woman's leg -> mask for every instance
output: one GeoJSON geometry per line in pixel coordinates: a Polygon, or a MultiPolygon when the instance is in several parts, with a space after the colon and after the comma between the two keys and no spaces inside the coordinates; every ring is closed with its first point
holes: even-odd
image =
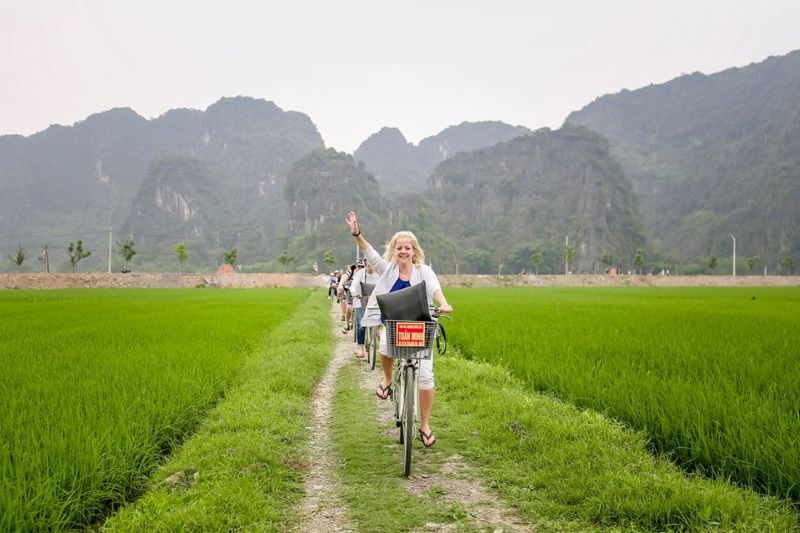
{"type": "Polygon", "coordinates": [[[420,416],[420,429],[427,434],[431,434],[430,423],[430,416],[432,409],[434,397],[434,389],[421,390],[419,392],[420,416]]]}
{"type": "MultiPolygon", "coordinates": [[[[388,389],[392,381],[393,359],[386,356],[387,348],[385,334],[385,328],[381,326],[379,336],[379,349],[382,371],[383,369],[383,378],[379,389],[384,391],[388,389]]],[[[384,397],[383,393],[378,395],[383,398],[388,398],[388,394],[384,397]]]]}
{"type": "Polygon", "coordinates": [[[420,360],[419,393],[420,417],[420,429],[426,434],[431,434],[430,419],[434,398],[435,383],[433,373],[433,355],[429,360],[420,360]]]}
{"type": "Polygon", "coordinates": [[[387,356],[382,353],[381,356],[381,364],[383,371],[383,375],[382,386],[386,387],[390,385],[392,380],[392,375],[393,365],[394,359],[387,356]]]}

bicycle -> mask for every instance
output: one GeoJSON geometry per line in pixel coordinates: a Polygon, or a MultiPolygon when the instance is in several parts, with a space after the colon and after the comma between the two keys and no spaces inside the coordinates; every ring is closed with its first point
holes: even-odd
{"type": "Polygon", "coordinates": [[[439,336],[438,309],[432,308],[432,321],[417,321],[385,320],[387,347],[387,356],[398,360],[393,371],[391,387],[395,421],[400,430],[399,440],[403,447],[404,462],[403,475],[409,477],[411,470],[412,446],[416,431],[416,421],[419,414],[417,401],[419,390],[418,376],[420,360],[432,358],[434,340],[439,336]]]}

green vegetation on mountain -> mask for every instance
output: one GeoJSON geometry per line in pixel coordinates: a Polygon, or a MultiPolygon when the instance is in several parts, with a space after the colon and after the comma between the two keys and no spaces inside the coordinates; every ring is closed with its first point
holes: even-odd
{"type": "Polygon", "coordinates": [[[662,84],[602,97],[568,117],[567,123],[585,125],[607,137],[631,180],[640,199],[645,220],[657,248],[668,255],[701,264],[712,253],[729,258],[732,242],[729,235],[735,235],[740,256],[758,255],[769,270],[776,271],[780,255],[800,256],[800,137],[800,50],[781,57],[770,58],[761,63],[709,75],[694,73],[662,84]]]}
{"type": "MultiPolygon", "coordinates": [[[[170,247],[176,243],[190,240],[194,243],[193,250],[200,260],[208,256],[222,257],[222,249],[232,245],[235,236],[225,230],[232,217],[228,199],[218,193],[212,174],[206,165],[195,158],[174,154],[155,159],[150,165],[147,179],[143,182],[137,195],[132,202],[132,213],[122,231],[123,235],[130,236],[139,244],[141,254],[150,258],[151,263],[161,270],[173,270],[175,263],[170,247]]],[[[197,268],[202,264],[193,264],[191,260],[188,266],[197,268]]]]}
{"type": "Polygon", "coordinates": [[[326,252],[330,251],[335,257],[348,261],[355,257],[355,244],[348,237],[344,220],[347,213],[354,208],[367,228],[374,229],[385,217],[386,212],[378,183],[368,172],[349,155],[330,148],[323,150],[315,150],[299,160],[288,174],[285,190],[285,200],[289,207],[289,253],[299,259],[294,262],[296,269],[309,272],[314,261],[320,264],[324,262],[326,252]]]}
{"type": "Polygon", "coordinates": [[[647,242],[638,210],[636,198],[618,162],[610,155],[607,141],[584,127],[566,127],[556,131],[545,129],[489,148],[461,154],[440,164],[430,179],[436,212],[440,213],[448,236],[458,244],[450,267],[463,272],[486,273],[516,272],[533,267],[532,257],[536,252],[544,255],[539,270],[543,273],[564,272],[563,248],[567,236],[574,255],[574,272],[602,272],[601,259],[605,254],[621,258],[633,256],[633,251],[647,242]]]}

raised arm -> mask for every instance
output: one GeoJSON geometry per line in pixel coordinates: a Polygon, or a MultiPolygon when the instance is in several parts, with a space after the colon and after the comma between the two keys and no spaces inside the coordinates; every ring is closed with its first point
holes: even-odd
{"type": "Polygon", "coordinates": [[[368,242],[364,237],[358,226],[356,214],[354,211],[350,211],[346,219],[351,231],[352,235],[356,238],[357,246],[361,251],[365,251],[370,246],[368,242]]]}

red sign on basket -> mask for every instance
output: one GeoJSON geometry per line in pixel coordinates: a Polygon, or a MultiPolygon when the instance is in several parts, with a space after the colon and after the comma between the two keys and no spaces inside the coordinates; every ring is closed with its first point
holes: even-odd
{"type": "Polygon", "coordinates": [[[398,347],[425,347],[425,328],[426,324],[421,322],[398,322],[396,325],[396,340],[395,345],[398,347]]]}

